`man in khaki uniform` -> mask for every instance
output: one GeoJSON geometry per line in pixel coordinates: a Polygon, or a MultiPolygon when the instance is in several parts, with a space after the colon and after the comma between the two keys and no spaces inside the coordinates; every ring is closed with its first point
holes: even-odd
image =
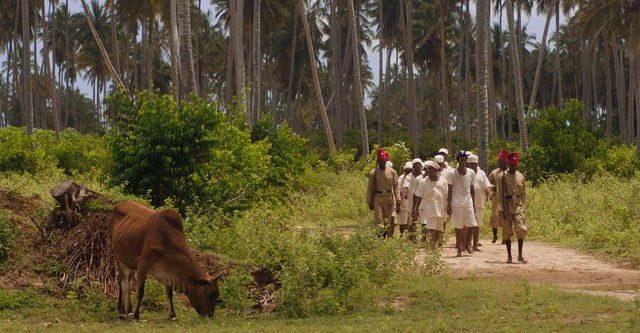
{"type": "Polygon", "coordinates": [[[502,231],[502,236],[507,248],[508,258],[507,263],[512,263],[511,244],[511,238],[515,230],[518,241],[518,261],[522,263],[527,263],[522,254],[524,239],[527,233],[527,228],[525,222],[524,214],[526,202],[525,181],[524,177],[517,169],[519,157],[517,153],[511,153],[508,158],[509,167],[507,171],[500,173],[496,179],[499,211],[503,218],[502,231]]]}
{"type": "Polygon", "coordinates": [[[500,227],[502,223],[498,208],[496,186],[496,179],[498,174],[504,172],[508,167],[508,160],[509,152],[505,150],[501,150],[498,156],[498,167],[489,174],[487,178],[493,187],[493,192],[491,196],[492,203],[492,207],[490,219],[490,226],[492,227],[493,237],[492,243],[496,242],[498,238],[497,232],[500,227]]]}
{"type": "Polygon", "coordinates": [[[379,149],[377,153],[377,167],[372,170],[369,174],[368,188],[367,193],[367,202],[369,209],[374,211],[374,215],[376,226],[384,228],[384,219],[390,219],[394,209],[398,214],[400,210],[400,193],[397,185],[398,177],[394,169],[386,166],[388,159],[388,155],[383,149],[379,149]]]}

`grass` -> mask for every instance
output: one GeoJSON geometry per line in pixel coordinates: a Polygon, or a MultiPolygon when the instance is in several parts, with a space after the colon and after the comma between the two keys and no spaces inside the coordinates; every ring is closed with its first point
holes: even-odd
{"type": "MultiPolygon", "coordinates": [[[[62,332],[76,331],[143,332],[334,332],[390,331],[407,332],[552,332],[640,332],[640,299],[630,302],[612,298],[565,291],[556,286],[531,284],[525,280],[511,283],[484,278],[455,279],[447,275],[429,276],[404,271],[387,283],[371,288],[346,310],[334,315],[317,315],[300,318],[285,318],[286,311],[260,314],[240,314],[224,308],[218,309],[214,319],[200,319],[192,309],[183,308],[181,301],[176,301],[178,322],[167,322],[166,301],[161,291],[148,293],[153,305],[143,307],[140,322],[116,319],[115,300],[107,299],[98,292],[78,297],[71,293],[53,295],[44,288],[15,291],[0,290],[0,332],[31,332],[35,331],[62,332]]],[[[595,179],[592,183],[576,186],[571,179],[560,179],[528,190],[527,220],[530,238],[567,245],[634,262],[632,256],[640,247],[631,237],[637,237],[638,206],[633,195],[640,186],[640,180],[625,182],[612,177],[595,179]],[[606,199],[609,193],[616,193],[616,200],[606,199]]],[[[355,228],[373,217],[365,205],[366,178],[356,173],[336,173],[320,172],[310,176],[313,184],[306,193],[296,194],[289,207],[272,207],[275,218],[286,217],[285,224],[320,231],[326,228],[355,228]]],[[[50,198],[47,190],[64,180],[63,176],[53,170],[49,175],[0,177],[0,187],[25,195],[37,194],[43,198],[50,198]]],[[[105,189],[98,180],[80,181],[91,189],[119,196],[117,189],[105,189]]],[[[483,234],[490,234],[487,206],[483,234]]]]}
{"type": "Polygon", "coordinates": [[[246,318],[218,312],[213,320],[199,318],[193,310],[186,310],[177,302],[178,322],[167,322],[166,308],[142,309],[140,322],[116,319],[115,300],[105,300],[108,306],[101,306],[92,312],[87,312],[86,305],[40,296],[24,304],[3,310],[0,314],[0,331],[13,332],[28,332],[46,330],[50,332],[88,331],[133,332],[285,332],[391,332],[547,332],[551,331],[576,332],[633,332],[639,329],[640,314],[638,304],[615,299],[562,291],[546,285],[532,285],[525,281],[496,284],[494,280],[479,278],[456,279],[446,276],[433,277],[411,274],[388,285],[371,292],[369,301],[360,308],[347,314],[292,319],[282,318],[282,314],[277,312],[246,318]]]}

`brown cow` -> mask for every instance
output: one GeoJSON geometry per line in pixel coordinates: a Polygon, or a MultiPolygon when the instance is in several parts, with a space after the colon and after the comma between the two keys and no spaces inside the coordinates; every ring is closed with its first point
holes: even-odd
{"type": "Polygon", "coordinates": [[[149,273],[165,286],[169,304],[169,318],[173,320],[176,316],[173,305],[173,291],[186,294],[191,304],[201,316],[213,316],[219,292],[217,281],[219,277],[212,277],[202,269],[187,244],[180,216],[176,210],[169,208],[157,212],[142,204],[131,201],[117,203],[114,207],[111,229],[111,239],[113,251],[119,271],[119,285],[118,308],[120,316],[126,316],[131,313],[131,295],[134,275],[137,282],[136,307],[132,317],[138,321],[140,307],[144,292],[144,284],[149,273]]]}

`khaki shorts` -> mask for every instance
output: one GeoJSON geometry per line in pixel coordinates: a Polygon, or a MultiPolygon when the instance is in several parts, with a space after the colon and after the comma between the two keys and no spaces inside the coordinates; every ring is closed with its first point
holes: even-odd
{"type": "Polygon", "coordinates": [[[524,218],[524,213],[521,212],[513,214],[507,214],[507,218],[502,220],[502,240],[510,240],[513,235],[514,231],[518,239],[524,239],[527,233],[527,229],[524,218]]]}
{"type": "Polygon", "coordinates": [[[462,229],[465,227],[476,227],[477,224],[475,220],[475,216],[472,205],[467,205],[465,206],[456,206],[452,207],[451,222],[452,226],[456,229],[462,229]]]}
{"type": "Polygon", "coordinates": [[[411,223],[412,218],[411,214],[409,210],[405,210],[401,209],[397,219],[396,218],[395,224],[398,225],[406,225],[411,223]]]}

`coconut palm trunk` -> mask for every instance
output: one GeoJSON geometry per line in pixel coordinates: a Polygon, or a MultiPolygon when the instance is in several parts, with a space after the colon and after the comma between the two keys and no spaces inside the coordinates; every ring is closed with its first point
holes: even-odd
{"type": "Polygon", "coordinates": [[[172,85],[172,94],[176,102],[180,101],[184,96],[180,89],[181,85],[181,77],[180,73],[181,69],[180,52],[180,43],[178,31],[177,16],[177,0],[170,0],[170,28],[169,26],[170,34],[169,38],[172,85]]]}
{"type": "Polygon", "coordinates": [[[261,72],[262,68],[261,63],[261,19],[260,14],[261,0],[254,0],[253,17],[253,67],[252,65],[253,71],[252,104],[251,116],[252,114],[250,125],[256,124],[260,117],[261,101],[261,95],[262,91],[261,86],[261,72]]]}
{"type": "Polygon", "coordinates": [[[112,63],[101,39],[96,30],[85,0],[81,0],[86,19],[87,19],[88,25],[94,38],[107,67],[107,68],[115,81],[118,87],[124,89],[126,88],[121,79],[120,75],[115,69],[112,63]]]}
{"type": "Polygon", "coordinates": [[[546,40],[551,19],[552,13],[547,13],[543,34],[539,51],[535,74],[534,78],[534,82],[531,95],[530,100],[528,107],[529,115],[533,109],[536,98],[540,78],[542,70],[543,61],[546,54],[546,40]]]}
{"type": "Polygon", "coordinates": [[[366,114],[364,108],[363,95],[364,93],[361,82],[360,53],[360,40],[358,34],[356,19],[355,9],[353,0],[348,0],[349,12],[349,19],[351,27],[351,31],[352,35],[351,42],[353,62],[355,92],[361,129],[362,156],[365,157],[369,154],[368,133],[366,114]]]}
{"type": "Polygon", "coordinates": [[[60,135],[60,125],[58,103],[54,72],[51,67],[49,55],[48,28],[45,11],[44,0],[41,9],[41,21],[43,29],[43,61],[45,64],[45,76],[50,89],[52,109],[54,127],[56,135],[57,142],[61,142],[60,135]]]}
{"type": "Polygon", "coordinates": [[[489,0],[478,0],[476,4],[476,12],[477,22],[476,31],[478,54],[477,64],[478,68],[478,106],[478,121],[479,125],[478,134],[478,155],[481,168],[487,169],[488,159],[488,107],[488,78],[489,74],[488,61],[489,56],[487,47],[488,45],[487,39],[490,38],[489,33],[489,24],[488,20],[490,9],[490,5],[489,0]]]}
{"type": "Polygon", "coordinates": [[[23,43],[22,47],[23,53],[23,66],[22,70],[23,80],[23,94],[24,100],[22,106],[24,110],[25,123],[27,135],[30,137],[33,133],[33,102],[31,86],[31,74],[30,51],[29,6],[29,0],[22,0],[21,5],[22,33],[23,43]]]}
{"type": "Polygon", "coordinates": [[[313,78],[313,82],[315,90],[318,106],[319,107],[324,129],[326,134],[329,151],[333,155],[336,151],[331,128],[322,95],[317,69],[316,64],[316,60],[308,21],[307,19],[305,6],[303,0],[297,0],[306,37],[308,53],[310,61],[309,61],[313,78]]]}
{"type": "Polygon", "coordinates": [[[514,83],[516,94],[516,104],[520,134],[520,149],[525,152],[528,150],[527,128],[526,119],[524,112],[523,95],[522,80],[522,76],[515,30],[513,11],[513,5],[511,0],[506,0],[508,24],[511,54],[511,60],[514,83]]]}
{"type": "Polygon", "coordinates": [[[186,83],[185,98],[190,92],[198,93],[197,81],[195,73],[192,41],[191,34],[192,36],[191,21],[191,0],[178,0],[177,5],[177,21],[180,40],[180,46],[181,54],[180,59],[183,66],[184,82],[186,83]]]}

